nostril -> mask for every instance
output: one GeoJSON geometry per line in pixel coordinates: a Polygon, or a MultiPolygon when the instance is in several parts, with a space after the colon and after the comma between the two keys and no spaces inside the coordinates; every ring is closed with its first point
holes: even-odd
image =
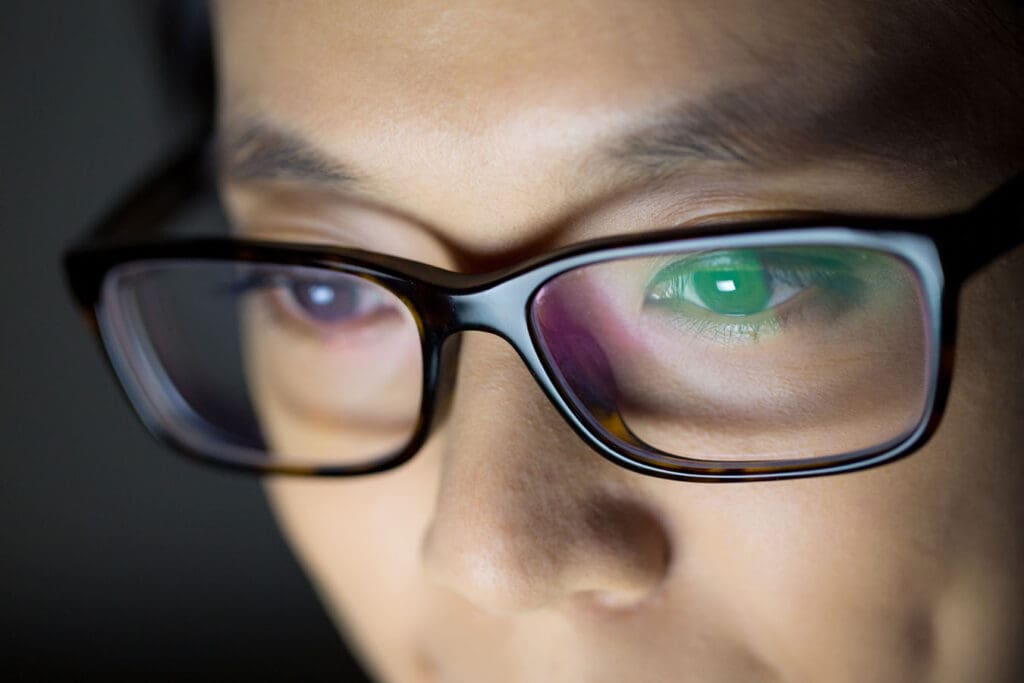
{"type": "Polygon", "coordinates": [[[442,518],[436,519],[424,539],[423,559],[432,580],[486,611],[497,613],[521,612],[587,603],[607,611],[633,608],[655,593],[666,575],[671,555],[668,537],[659,521],[639,506],[608,499],[575,502],[557,511],[543,505],[530,510],[535,513],[546,507],[550,517],[529,514],[508,518],[475,518],[453,528],[442,518]]]}
{"type": "MultiPolygon", "coordinates": [[[[637,502],[615,498],[605,498],[594,504],[588,505],[586,519],[589,537],[581,541],[590,555],[589,564],[596,572],[591,590],[594,601],[601,606],[623,608],[638,604],[657,592],[668,573],[672,560],[673,546],[666,528],[662,521],[646,507],[637,502]]],[[[581,579],[576,581],[582,589],[588,582],[581,579]]]]}

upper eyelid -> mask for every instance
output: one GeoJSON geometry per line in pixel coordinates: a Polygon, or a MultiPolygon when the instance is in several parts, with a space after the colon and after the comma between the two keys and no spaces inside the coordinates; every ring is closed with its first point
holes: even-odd
{"type": "MultiPolygon", "coordinates": [[[[784,258],[791,255],[782,250],[764,250],[769,259],[765,269],[770,269],[777,274],[792,274],[813,272],[819,274],[827,272],[837,273],[841,270],[847,271],[850,269],[842,267],[834,269],[817,267],[809,257],[805,263],[807,267],[801,268],[791,259],[784,258]],[[784,257],[776,260],[771,256],[784,257]]],[[[652,273],[647,285],[648,292],[654,283],[654,278],[664,270],[686,262],[690,260],[699,261],[699,257],[725,250],[703,250],[684,254],[667,254],[651,261],[650,266],[645,269],[652,273]]]]}

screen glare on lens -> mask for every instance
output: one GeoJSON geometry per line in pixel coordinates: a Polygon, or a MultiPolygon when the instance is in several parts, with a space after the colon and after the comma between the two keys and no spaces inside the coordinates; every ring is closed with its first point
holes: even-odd
{"type": "Polygon", "coordinates": [[[914,272],[901,260],[883,252],[851,247],[777,246],[673,253],[615,260],[582,267],[552,278],[538,293],[531,316],[543,349],[566,396],[612,439],[624,428],[628,437],[658,452],[690,459],[733,462],[826,457],[876,448],[906,436],[920,423],[927,399],[927,323],[921,290],[914,272]]]}

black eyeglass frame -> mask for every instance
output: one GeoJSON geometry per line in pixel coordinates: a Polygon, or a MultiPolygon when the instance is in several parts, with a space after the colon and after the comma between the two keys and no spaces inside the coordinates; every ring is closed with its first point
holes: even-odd
{"type": "Polygon", "coordinates": [[[100,341],[126,395],[149,431],[185,454],[214,465],[260,473],[339,476],[384,472],[409,460],[421,449],[436,422],[444,416],[452,363],[444,358],[445,342],[459,332],[474,330],[497,334],[513,346],[555,408],[585,442],[607,459],[636,472],[675,480],[713,482],[774,480],[851,472],[893,461],[920,449],[937,430],[945,410],[953,372],[959,292],[964,279],[996,257],[1024,241],[1024,209],[1024,176],[1018,175],[965,213],[922,219],[840,215],[664,229],[633,236],[603,238],[569,246],[499,272],[483,274],[456,273],[393,256],[326,245],[294,244],[226,238],[175,239],[138,237],[156,231],[184,205],[210,186],[208,157],[198,144],[146,182],[91,232],[89,239],[65,252],[65,271],[75,299],[100,341]],[[868,450],[807,459],[756,461],[705,461],[673,456],[631,439],[627,429],[609,430],[592,414],[580,408],[547,359],[530,319],[533,297],[550,279],[586,264],[678,251],[802,244],[818,246],[853,246],[884,251],[907,263],[918,276],[929,313],[930,339],[939,341],[929,358],[929,399],[922,420],[908,437],[868,450]],[[420,412],[412,437],[404,448],[359,465],[310,466],[217,458],[179,436],[156,418],[123,366],[114,340],[103,331],[102,290],[106,275],[119,264],[152,259],[219,260],[319,268],[363,277],[394,292],[406,305],[419,326],[423,361],[423,387],[420,412]]]}

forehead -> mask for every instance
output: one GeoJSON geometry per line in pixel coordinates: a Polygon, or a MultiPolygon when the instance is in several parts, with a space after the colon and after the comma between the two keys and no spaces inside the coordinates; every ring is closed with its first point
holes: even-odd
{"type": "Polygon", "coordinates": [[[222,62],[228,104],[268,106],[315,124],[344,125],[345,120],[388,117],[420,122],[424,133],[457,130],[460,136],[482,134],[496,125],[526,125],[557,117],[560,111],[613,118],[624,110],[640,112],[747,83],[786,80],[809,95],[826,96],[857,77],[871,57],[868,35],[878,27],[863,2],[832,2],[721,0],[715,2],[668,0],[600,0],[548,2],[474,2],[220,3],[222,62]],[[815,69],[799,68],[814,54],[815,69]]]}
{"type": "MultiPolygon", "coordinates": [[[[884,11],[893,4],[863,1],[747,0],[585,0],[498,2],[493,0],[372,2],[246,2],[227,0],[217,4],[218,56],[221,76],[222,118],[227,128],[254,119],[294,134],[365,179],[388,204],[410,208],[431,222],[482,226],[491,218],[501,226],[543,220],[547,211],[567,212],[615,186],[593,162],[597,148],[605,151],[673,111],[716,105],[692,119],[685,136],[639,143],[639,162],[645,150],[673,147],[675,156],[708,156],[734,178],[737,158],[764,148],[772,161],[806,162],[799,154],[788,160],[779,152],[798,148],[815,130],[820,153],[845,142],[860,156],[891,159],[894,139],[904,144],[922,131],[912,116],[888,117],[879,103],[894,108],[884,80],[896,73],[902,81],[915,61],[914,46],[907,38],[907,10],[884,11]],[[893,62],[886,46],[899,39],[898,60],[893,62]],[[466,199],[493,210],[471,212],[466,199]],[[730,136],[717,150],[722,132],[730,136]]],[[[912,99],[919,112],[933,103],[918,90],[912,99]]]]}
{"type": "Polygon", "coordinates": [[[220,27],[244,38],[252,56],[258,55],[272,70],[275,64],[306,59],[305,68],[327,81],[339,68],[349,76],[362,67],[371,69],[366,75],[386,76],[389,82],[408,69],[410,57],[418,60],[418,75],[431,71],[436,77],[479,87],[496,85],[495,74],[503,73],[502,85],[524,86],[537,78],[539,65],[553,78],[577,70],[621,81],[635,77],[636,68],[654,68],[663,57],[684,58],[681,71],[692,71],[692,60],[715,51],[725,56],[724,39],[754,48],[749,41],[765,42],[771,30],[814,28],[807,23],[816,17],[805,6],[819,3],[774,2],[769,12],[764,3],[721,2],[709,3],[649,0],[576,2],[442,2],[249,3],[219,2],[220,27]],[[787,3],[801,10],[794,18],[787,17],[787,3]]]}

